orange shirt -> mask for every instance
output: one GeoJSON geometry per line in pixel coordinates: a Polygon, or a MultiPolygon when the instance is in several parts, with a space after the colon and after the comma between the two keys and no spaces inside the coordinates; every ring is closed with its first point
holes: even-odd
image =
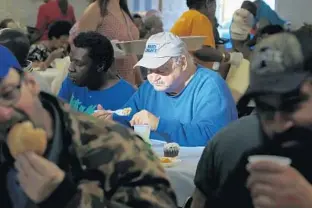
{"type": "Polygon", "coordinates": [[[215,42],[213,28],[212,24],[208,18],[208,17],[204,15],[196,10],[191,9],[183,13],[181,17],[179,18],[171,29],[172,33],[178,36],[205,36],[207,37],[204,43],[204,45],[206,45],[215,48],[215,42]]]}
{"type": "MultiPolygon", "coordinates": [[[[204,43],[205,46],[209,46],[215,48],[215,42],[213,28],[212,24],[207,16],[204,15],[196,10],[191,9],[183,13],[181,17],[179,18],[171,29],[172,33],[178,36],[205,36],[207,37],[204,43]]],[[[194,56],[195,62],[196,62],[210,69],[212,68],[213,64],[213,62],[205,62],[200,60],[195,57],[194,56]]]]}

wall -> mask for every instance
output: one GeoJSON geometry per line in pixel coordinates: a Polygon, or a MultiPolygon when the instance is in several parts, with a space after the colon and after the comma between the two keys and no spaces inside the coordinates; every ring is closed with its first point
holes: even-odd
{"type": "MultiPolygon", "coordinates": [[[[26,25],[32,26],[36,24],[36,21],[37,11],[43,0],[0,0],[0,20],[1,20],[8,17],[13,18],[20,21],[22,23],[26,25]]],[[[75,10],[76,17],[79,17],[83,12],[88,3],[87,2],[89,1],[85,0],[69,0],[72,5],[74,6],[75,10]]]]}
{"type": "MultiPolygon", "coordinates": [[[[12,17],[26,25],[32,26],[35,25],[38,7],[42,4],[43,0],[0,0],[0,20],[8,17],[12,17]]],[[[132,11],[138,11],[138,8],[147,9],[158,8],[158,0],[128,0],[129,9],[132,11]]],[[[74,6],[76,17],[78,18],[82,15],[84,10],[88,4],[88,0],[68,0],[74,6]]]]}
{"type": "MultiPolygon", "coordinates": [[[[0,0],[0,20],[7,17],[12,17],[15,19],[20,20],[23,24],[30,25],[34,25],[36,20],[37,10],[43,0],[0,0]]],[[[312,14],[311,10],[312,6],[312,0],[276,0],[276,9],[281,15],[283,17],[293,22],[296,28],[301,26],[303,22],[312,22],[312,14]]],[[[171,27],[175,19],[177,19],[181,14],[181,13],[187,9],[185,2],[185,0],[163,0],[163,12],[165,17],[168,17],[167,21],[165,21],[165,28],[168,29],[171,27]]],[[[75,9],[76,16],[79,18],[87,5],[88,0],[69,0],[74,5],[75,9]]],[[[134,8],[135,1],[139,0],[128,0],[129,2],[129,9],[134,8]]],[[[153,2],[153,7],[156,7],[158,0],[149,0],[153,2]]],[[[140,0],[140,5],[146,0],[140,0]]]]}
{"type": "Polygon", "coordinates": [[[282,17],[286,19],[291,21],[295,29],[301,26],[303,22],[312,23],[312,14],[311,10],[312,6],[312,0],[277,0],[276,5],[276,9],[282,17]]]}

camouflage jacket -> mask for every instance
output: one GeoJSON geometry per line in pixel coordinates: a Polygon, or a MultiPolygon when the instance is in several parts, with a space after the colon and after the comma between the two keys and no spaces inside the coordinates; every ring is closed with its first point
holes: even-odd
{"type": "Polygon", "coordinates": [[[155,154],[151,150],[143,141],[142,139],[129,130],[111,121],[99,121],[90,116],[70,111],[68,105],[64,105],[53,97],[47,94],[42,94],[42,97],[52,103],[57,109],[60,114],[64,129],[63,138],[64,144],[68,141],[69,153],[63,161],[63,165],[59,167],[66,171],[66,176],[74,176],[70,179],[66,177],[64,181],[45,202],[41,203],[38,207],[86,207],[90,208],[97,207],[177,207],[176,198],[164,170],[155,154]]]}

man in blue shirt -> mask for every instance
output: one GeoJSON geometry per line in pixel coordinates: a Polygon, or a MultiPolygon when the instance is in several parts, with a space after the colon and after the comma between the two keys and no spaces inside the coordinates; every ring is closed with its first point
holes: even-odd
{"type": "Polygon", "coordinates": [[[93,114],[97,109],[116,110],[122,107],[126,103],[136,90],[133,86],[113,73],[114,50],[111,43],[107,38],[96,32],[87,32],[85,33],[81,33],[74,39],[70,54],[71,64],[69,68],[69,73],[67,77],[64,81],[58,96],[68,102],[73,109],[88,114],[93,114]]]}
{"type": "Polygon", "coordinates": [[[237,119],[237,113],[236,106],[228,86],[219,74],[194,63],[192,57],[188,52],[185,43],[178,37],[168,32],[164,32],[151,36],[147,42],[145,51],[142,58],[136,65],[148,69],[148,82],[145,82],[127,103],[124,107],[130,107],[132,110],[128,117],[112,115],[104,111],[98,112],[94,115],[100,118],[112,118],[116,121],[133,126],[143,124],[148,124],[151,128],[152,132],[150,138],[170,142],[176,142],[181,146],[204,146],[213,135],[232,121],[237,119]]]}

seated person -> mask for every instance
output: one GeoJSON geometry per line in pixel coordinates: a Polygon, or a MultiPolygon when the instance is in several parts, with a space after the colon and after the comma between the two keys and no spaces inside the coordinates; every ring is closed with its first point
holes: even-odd
{"type": "Polygon", "coordinates": [[[312,40],[311,32],[298,31],[293,33],[283,33],[270,36],[259,43],[256,47],[251,60],[250,71],[250,86],[240,103],[247,105],[252,98],[256,105],[257,115],[250,115],[232,123],[216,135],[205,149],[199,162],[194,182],[196,187],[193,197],[193,207],[200,208],[249,208],[253,207],[262,208],[303,208],[312,206],[312,172],[310,160],[312,156],[311,149],[312,143],[311,139],[312,135],[311,126],[312,111],[311,54],[312,48],[310,44],[312,40]],[[281,165],[274,160],[264,159],[257,162],[250,162],[249,157],[253,155],[267,155],[287,157],[291,160],[291,166],[281,165]]]}
{"type": "Polygon", "coordinates": [[[243,53],[231,52],[231,53],[224,51],[222,52],[216,49],[215,41],[214,36],[214,24],[211,22],[214,20],[216,9],[216,0],[187,0],[186,3],[189,9],[189,10],[183,13],[175,23],[171,29],[170,32],[181,37],[186,36],[207,36],[203,44],[203,47],[193,53],[196,62],[202,64],[208,69],[212,68],[218,71],[218,67],[214,67],[214,62],[221,63],[219,64],[224,65],[226,70],[228,68],[228,64],[239,66],[243,58],[243,53]]]}
{"type": "Polygon", "coordinates": [[[26,32],[27,28],[26,30],[26,27],[21,26],[21,24],[13,19],[9,18],[5,19],[0,22],[0,29],[8,28],[15,29],[19,29],[23,31],[24,32],[26,32]]]}
{"type": "Polygon", "coordinates": [[[112,73],[113,69],[114,55],[113,47],[111,43],[107,38],[96,32],[87,32],[83,33],[79,33],[74,39],[71,48],[70,58],[71,62],[67,78],[63,81],[61,89],[58,96],[68,102],[72,108],[80,112],[83,112],[89,114],[93,114],[98,105],[108,110],[116,110],[122,107],[126,103],[136,90],[132,85],[112,73]]]}
{"type": "Polygon", "coordinates": [[[146,39],[148,39],[150,36],[164,31],[163,26],[162,18],[158,15],[154,15],[146,17],[145,17],[143,25],[144,29],[144,30],[146,33],[144,37],[146,39]]]}
{"type": "Polygon", "coordinates": [[[271,8],[264,0],[256,0],[254,3],[256,4],[257,8],[256,22],[258,23],[261,19],[265,19],[267,20],[269,24],[275,25],[279,25],[283,27],[285,29],[289,29],[290,25],[290,23],[280,17],[278,13],[271,8]]]}
{"type": "Polygon", "coordinates": [[[33,67],[38,67],[41,69],[45,69],[49,67],[54,60],[58,58],[62,58],[67,54],[68,46],[68,40],[69,32],[72,26],[72,24],[66,21],[56,21],[50,25],[48,32],[48,36],[49,40],[40,42],[32,45],[29,51],[28,59],[33,62],[33,67]]]}
{"type": "Polygon", "coordinates": [[[230,29],[230,33],[234,50],[243,53],[245,59],[249,59],[250,53],[251,52],[249,48],[245,43],[250,39],[250,33],[253,26],[255,20],[255,16],[249,10],[244,8],[240,8],[234,12],[233,17],[232,23],[230,29]]]}
{"type": "Polygon", "coordinates": [[[44,93],[39,93],[37,83],[27,72],[23,72],[16,58],[4,47],[0,45],[0,168],[0,208],[65,208],[69,207],[78,208],[172,208],[177,208],[176,197],[163,168],[155,155],[137,135],[123,127],[110,121],[99,121],[89,116],[72,111],[55,97],[44,93]]]}
{"type": "Polygon", "coordinates": [[[51,93],[50,85],[48,83],[38,72],[33,72],[31,62],[27,60],[28,53],[30,48],[30,44],[29,39],[25,33],[23,31],[9,28],[5,28],[0,30],[0,45],[2,45],[9,49],[14,55],[17,59],[19,63],[22,67],[24,72],[30,72],[32,75],[36,80],[40,87],[40,90],[47,93],[51,93]]]}
{"type": "Polygon", "coordinates": [[[133,109],[128,117],[122,116],[112,115],[108,112],[102,111],[95,112],[94,116],[101,118],[112,118],[116,121],[133,126],[136,125],[146,124],[150,126],[152,131],[150,138],[170,142],[176,142],[182,146],[204,146],[214,134],[232,121],[237,119],[237,113],[235,103],[227,85],[219,74],[194,63],[192,57],[188,52],[185,43],[178,37],[168,32],[164,32],[151,36],[147,43],[143,58],[135,65],[144,67],[148,69],[148,79],[125,105],[125,107],[133,109]]]}
{"type": "Polygon", "coordinates": [[[140,34],[140,39],[143,38],[144,38],[146,32],[144,30],[144,25],[142,16],[139,14],[133,14],[132,19],[133,17],[133,21],[136,26],[139,30],[140,34]]]}

